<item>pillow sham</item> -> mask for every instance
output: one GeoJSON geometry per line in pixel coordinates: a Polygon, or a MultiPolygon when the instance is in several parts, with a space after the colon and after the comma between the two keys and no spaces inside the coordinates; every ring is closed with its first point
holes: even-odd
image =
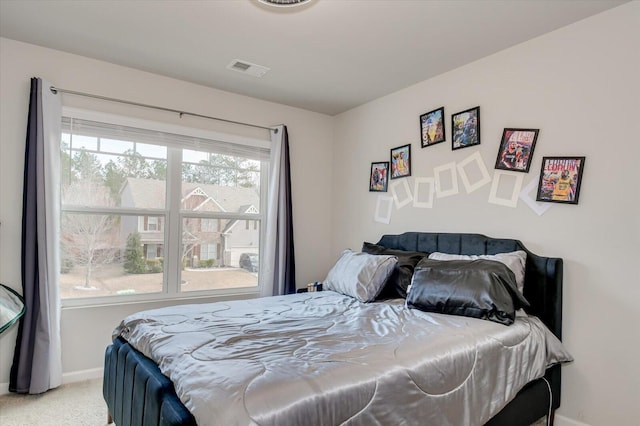
{"type": "Polygon", "coordinates": [[[488,320],[507,325],[514,323],[516,309],[530,305],[517,289],[514,273],[503,263],[485,259],[441,261],[427,258],[420,261],[415,268],[411,287],[406,300],[407,307],[432,312],[466,316],[488,320]]]}
{"type": "Polygon", "coordinates": [[[384,255],[380,256],[357,252],[348,249],[343,251],[340,257],[329,272],[323,283],[323,290],[332,290],[345,295],[353,297],[362,302],[368,302],[374,300],[393,271],[397,262],[396,256],[384,255]]]}
{"type": "Polygon", "coordinates": [[[396,266],[384,286],[377,299],[395,298],[399,297],[406,298],[408,288],[411,283],[412,278],[416,264],[422,259],[430,255],[424,252],[408,251],[387,248],[373,243],[364,242],[362,248],[362,252],[377,255],[389,255],[396,256],[398,260],[396,266]]]}
{"type": "Polygon", "coordinates": [[[429,259],[442,260],[476,260],[478,259],[493,260],[503,263],[511,269],[515,275],[516,283],[519,291],[523,295],[525,276],[526,259],[527,255],[525,251],[517,251],[504,253],[500,253],[493,255],[462,255],[434,252],[429,255],[429,259]]]}

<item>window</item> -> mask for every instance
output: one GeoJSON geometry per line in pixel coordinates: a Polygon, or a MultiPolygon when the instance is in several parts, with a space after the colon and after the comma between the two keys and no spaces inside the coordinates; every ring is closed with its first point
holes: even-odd
{"type": "Polygon", "coordinates": [[[162,230],[160,228],[161,218],[160,218],[156,216],[149,216],[145,217],[146,221],[144,229],[147,231],[158,231],[162,230]]]}
{"type": "MultiPolygon", "coordinates": [[[[200,259],[203,260],[215,260],[218,258],[218,254],[217,249],[218,245],[214,243],[215,244],[202,244],[201,247],[201,255],[200,259]]],[[[214,266],[213,261],[211,266],[214,266]]]]}
{"type": "Polygon", "coordinates": [[[201,219],[200,225],[200,230],[204,232],[212,232],[219,231],[218,224],[218,220],[214,219],[201,219]]]}
{"type": "Polygon", "coordinates": [[[211,135],[188,129],[160,129],[160,124],[127,120],[124,126],[118,117],[87,115],[80,111],[65,110],[61,146],[61,295],[63,300],[96,303],[96,297],[108,300],[170,298],[182,295],[202,295],[228,291],[257,291],[260,273],[250,273],[238,263],[243,252],[260,253],[266,182],[269,164],[268,142],[249,140],[228,142],[220,134],[211,135]],[[244,221],[254,221],[252,230],[235,225],[244,221]]]}

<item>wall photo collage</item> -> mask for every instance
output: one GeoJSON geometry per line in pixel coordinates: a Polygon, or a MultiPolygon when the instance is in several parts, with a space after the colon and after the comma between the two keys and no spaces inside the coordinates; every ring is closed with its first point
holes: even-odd
{"type": "MultiPolygon", "coordinates": [[[[538,215],[542,215],[551,205],[539,202],[574,204],[578,202],[585,160],[584,156],[568,157],[543,157],[539,178],[533,180],[523,188],[524,174],[529,173],[540,129],[527,128],[504,128],[498,146],[493,178],[489,172],[478,151],[462,160],[450,162],[434,168],[432,177],[414,177],[413,189],[405,178],[412,175],[413,161],[411,154],[411,143],[391,148],[388,161],[371,162],[369,192],[391,192],[391,196],[380,194],[376,204],[375,221],[389,224],[393,205],[398,209],[411,204],[419,208],[433,208],[434,199],[459,194],[458,177],[468,194],[488,184],[492,184],[488,202],[499,205],[515,208],[520,199],[538,215]],[[530,195],[538,183],[535,199],[530,195]]],[[[480,124],[480,107],[476,106],[451,115],[451,151],[479,145],[481,141],[480,124]]],[[[443,106],[418,116],[422,149],[446,142],[445,108],[443,106]]]]}

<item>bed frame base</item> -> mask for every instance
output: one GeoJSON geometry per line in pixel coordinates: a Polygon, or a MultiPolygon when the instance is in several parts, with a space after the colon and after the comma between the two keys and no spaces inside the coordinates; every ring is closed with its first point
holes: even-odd
{"type": "Polygon", "coordinates": [[[163,375],[155,363],[131,347],[125,340],[118,338],[107,349],[105,355],[105,372],[103,384],[103,394],[108,407],[108,417],[119,426],[159,425],[164,426],[196,426],[195,419],[180,401],[175,392],[174,387],[170,380],[163,375]]]}
{"type": "Polygon", "coordinates": [[[554,418],[555,410],[551,402],[552,394],[549,393],[551,388],[544,379],[539,379],[526,385],[516,396],[512,401],[508,404],[495,416],[486,423],[485,426],[520,425],[530,425],[544,417],[548,417],[547,426],[552,426],[554,418]]]}

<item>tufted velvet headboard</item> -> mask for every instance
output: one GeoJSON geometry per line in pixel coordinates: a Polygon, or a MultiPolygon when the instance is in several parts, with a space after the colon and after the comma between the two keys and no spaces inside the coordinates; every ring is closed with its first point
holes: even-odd
{"type": "MultiPolygon", "coordinates": [[[[491,238],[480,234],[450,233],[407,232],[399,235],[383,235],[377,244],[388,248],[412,251],[419,251],[431,253],[436,251],[451,254],[474,255],[493,254],[523,250],[527,253],[525,276],[524,296],[529,302],[531,306],[526,310],[528,314],[537,316],[560,340],[562,336],[562,298],[563,260],[559,258],[542,257],[530,252],[519,240],[491,238]]],[[[553,390],[553,405],[556,409],[560,403],[560,366],[554,366],[548,370],[546,376],[553,390]]]]}
{"type": "Polygon", "coordinates": [[[561,339],[562,319],[562,280],[563,262],[561,258],[551,258],[538,256],[529,251],[520,241],[511,239],[497,239],[478,234],[438,233],[407,232],[399,235],[383,235],[377,244],[389,248],[432,253],[437,251],[445,253],[469,255],[495,254],[520,250],[527,252],[524,295],[531,305],[527,312],[540,318],[555,335],[561,339]]]}

